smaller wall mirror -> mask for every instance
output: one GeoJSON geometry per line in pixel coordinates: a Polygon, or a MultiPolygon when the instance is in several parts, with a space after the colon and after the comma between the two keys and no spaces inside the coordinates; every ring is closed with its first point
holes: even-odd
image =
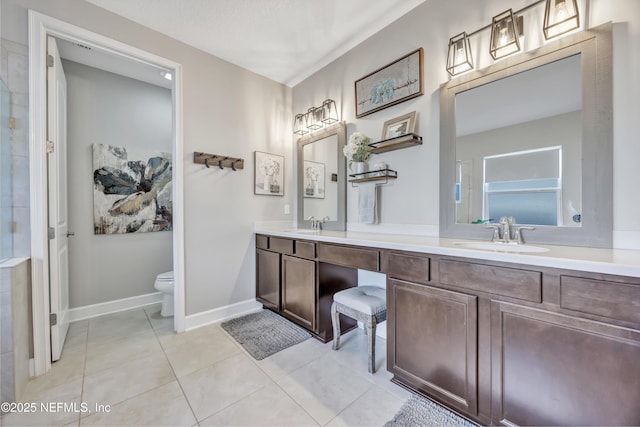
{"type": "Polygon", "coordinates": [[[346,162],[343,152],[346,139],[346,126],[342,123],[338,123],[320,132],[300,138],[297,143],[298,221],[298,228],[311,228],[311,218],[324,221],[321,228],[328,230],[346,230],[346,162]]]}

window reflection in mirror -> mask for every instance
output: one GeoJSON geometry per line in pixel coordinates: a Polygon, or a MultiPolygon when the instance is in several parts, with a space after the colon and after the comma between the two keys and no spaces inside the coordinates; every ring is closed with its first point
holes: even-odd
{"type": "Polygon", "coordinates": [[[456,155],[455,210],[455,222],[467,224],[499,221],[501,216],[513,216],[519,224],[580,227],[582,204],[582,88],[581,55],[575,55],[455,94],[456,155]]]}

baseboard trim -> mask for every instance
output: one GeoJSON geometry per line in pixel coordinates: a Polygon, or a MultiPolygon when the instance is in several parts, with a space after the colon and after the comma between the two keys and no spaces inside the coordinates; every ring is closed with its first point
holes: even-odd
{"type": "Polygon", "coordinates": [[[210,310],[186,316],[185,319],[185,330],[190,330],[213,323],[219,322],[227,319],[254,312],[256,312],[262,309],[262,304],[253,299],[251,299],[210,310]]]}
{"type": "Polygon", "coordinates": [[[162,301],[164,295],[160,292],[156,292],[154,293],[146,294],[127,298],[70,309],[68,313],[69,322],[72,322],[97,317],[106,314],[113,313],[157,303],[162,301]]]}

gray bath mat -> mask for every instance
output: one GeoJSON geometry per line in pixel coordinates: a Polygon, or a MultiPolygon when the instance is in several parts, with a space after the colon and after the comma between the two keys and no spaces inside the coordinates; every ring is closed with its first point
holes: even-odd
{"type": "Polygon", "coordinates": [[[237,342],[241,344],[248,353],[257,360],[261,360],[284,349],[299,343],[307,339],[311,336],[308,332],[280,316],[266,309],[259,312],[251,314],[224,322],[221,325],[237,342]]]}
{"type": "Polygon", "coordinates": [[[387,422],[383,427],[422,427],[427,426],[450,427],[475,427],[474,424],[457,415],[443,407],[425,398],[413,395],[401,408],[391,421],[387,422]]]}

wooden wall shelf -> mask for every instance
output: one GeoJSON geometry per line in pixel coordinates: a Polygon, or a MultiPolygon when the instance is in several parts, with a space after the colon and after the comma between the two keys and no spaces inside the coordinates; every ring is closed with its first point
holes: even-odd
{"type": "Polygon", "coordinates": [[[371,171],[355,174],[350,174],[351,179],[347,180],[352,183],[358,183],[376,181],[386,181],[383,183],[387,183],[389,179],[397,179],[398,175],[397,171],[389,169],[382,170],[377,170],[371,171]]]}
{"type": "Polygon", "coordinates": [[[371,148],[370,153],[377,154],[389,151],[405,148],[422,144],[422,137],[416,134],[411,133],[392,138],[387,139],[377,142],[369,144],[371,148]]]}

